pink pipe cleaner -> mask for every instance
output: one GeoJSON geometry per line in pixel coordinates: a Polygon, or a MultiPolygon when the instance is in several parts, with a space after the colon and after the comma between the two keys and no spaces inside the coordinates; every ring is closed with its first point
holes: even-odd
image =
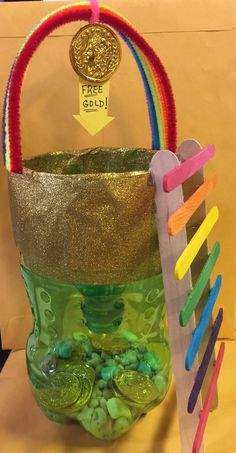
{"type": "Polygon", "coordinates": [[[100,19],[99,16],[99,7],[98,0],[90,0],[91,5],[92,15],[91,13],[90,23],[98,23],[100,19]]]}

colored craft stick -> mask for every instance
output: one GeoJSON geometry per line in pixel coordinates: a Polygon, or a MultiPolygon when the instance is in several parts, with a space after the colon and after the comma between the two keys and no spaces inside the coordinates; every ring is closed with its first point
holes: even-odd
{"type": "Polygon", "coordinates": [[[220,246],[219,242],[216,242],[213,247],[211,252],[196,282],[194,287],[191,291],[189,295],[180,312],[179,321],[181,326],[186,326],[189,321],[201,298],[204,291],[213,269],[216,262],[219,256],[220,252],[220,246]]]}
{"type": "Polygon", "coordinates": [[[173,236],[177,234],[187,223],[194,213],[202,203],[207,197],[214,187],[216,183],[216,177],[217,176],[213,175],[203,183],[183,205],[169,217],[168,224],[168,228],[169,234],[173,236]]]}
{"type": "Polygon", "coordinates": [[[178,280],[182,279],[191,265],[202,245],[207,238],[219,217],[219,212],[217,207],[215,205],[210,211],[185,249],[182,254],[177,261],[175,267],[175,276],[178,280]]]}
{"type": "Polygon", "coordinates": [[[192,451],[192,453],[199,453],[201,446],[204,433],[207,422],[213,399],[217,383],[218,378],[222,364],[223,359],[225,350],[225,345],[222,341],[216,361],[214,371],[211,378],[208,391],[201,414],[194,441],[192,451]]]}
{"type": "Polygon", "coordinates": [[[188,413],[192,413],[194,409],[204,380],[214,348],[223,319],[223,309],[221,308],[218,313],[217,317],[212,327],[212,332],[204,354],[201,364],[197,372],[196,378],[188,400],[188,413]]]}
{"type": "Polygon", "coordinates": [[[196,154],[192,157],[188,159],[180,165],[164,175],[163,180],[163,188],[165,192],[169,192],[173,190],[178,186],[188,179],[199,170],[213,157],[214,153],[214,146],[215,145],[211,144],[201,150],[196,154]]]}
{"type": "Polygon", "coordinates": [[[191,370],[194,361],[206,329],[210,318],[221,287],[222,282],[222,278],[219,274],[214,285],[210,292],[210,294],[204,309],[201,316],[199,323],[193,334],[192,339],[186,354],[185,363],[185,367],[187,371],[191,370]]]}

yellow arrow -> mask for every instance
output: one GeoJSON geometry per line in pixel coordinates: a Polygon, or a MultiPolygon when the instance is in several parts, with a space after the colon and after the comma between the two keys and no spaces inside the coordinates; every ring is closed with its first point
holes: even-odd
{"type": "Polygon", "coordinates": [[[102,84],[88,82],[80,80],[79,85],[79,94],[80,114],[72,116],[86,129],[89,134],[94,136],[115,118],[108,116],[109,90],[110,86],[110,82],[108,81],[102,84]]]}

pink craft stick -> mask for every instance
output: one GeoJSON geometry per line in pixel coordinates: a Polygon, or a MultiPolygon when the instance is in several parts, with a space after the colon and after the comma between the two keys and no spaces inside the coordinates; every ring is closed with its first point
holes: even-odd
{"type": "Polygon", "coordinates": [[[211,144],[201,150],[196,154],[192,157],[188,159],[177,167],[176,167],[166,174],[164,175],[163,180],[163,188],[166,193],[171,191],[188,179],[195,173],[200,169],[213,157],[214,153],[214,146],[215,145],[211,144]]]}
{"type": "Polygon", "coordinates": [[[193,445],[192,453],[198,453],[200,450],[203,437],[208,418],[212,403],[213,398],[217,383],[218,378],[222,363],[224,355],[225,349],[225,345],[222,341],[215,364],[215,366],[210,382],[208,391],[200,417],[199,423],[197,429],[193,445]]]}

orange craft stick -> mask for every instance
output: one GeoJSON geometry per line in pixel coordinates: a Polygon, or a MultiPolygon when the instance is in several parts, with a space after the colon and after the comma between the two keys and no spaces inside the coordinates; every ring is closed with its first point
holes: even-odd
{"type": "Polygon", "coordinates": [[[217,176],[213,175],[204,182],[189,198],[186,202],[169,217],[168,222],[168,231],[171,236],[176,235],[187,223],[191,217],[201,204],[204,201],[215,186],[216,182],[216,177],[217,176]]]}

